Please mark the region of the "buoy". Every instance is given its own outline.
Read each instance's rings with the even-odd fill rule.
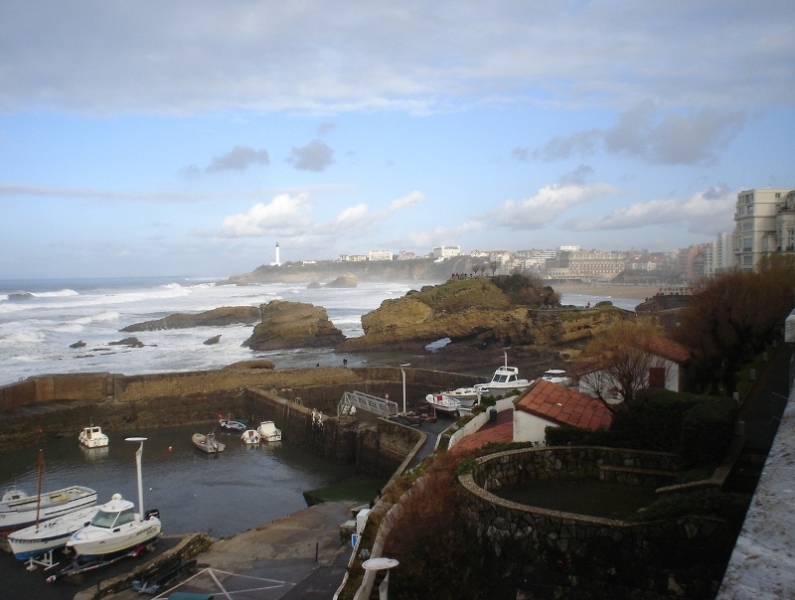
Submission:
[[[168,449],[168,451],[172,451],[172,446],[169,446]]]

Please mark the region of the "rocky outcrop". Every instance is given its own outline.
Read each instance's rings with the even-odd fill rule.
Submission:
[[[259,307],[242,306],[244,307],[222,307],[196,314],[173,314],[164,318],[131,325],[119,330],[124,332],[155,331],[153,330],[176,329],[208,326],[224,326],[242,324],[254,324],[260,320],[260,311]]]
[[[276,367],[271,361],[263,360],[252,360],[248,361],[240,361],[229,365],[223,368],[230,370],[248,370],[252,371],[259,370],[272,370]]]
[[[357,287],[358,283],[357,279],[352,273],[346,273],[341,275],[332,281],[325,285],[325,287],[330,288],[353,288]]]
[[[208,339],[203,342],[204,345],[214,345],[219,343],[220,341],[221,335],[219,334]]]
[[[355,352],[421,348],[439,339],[450,338],[452,345],[479,347],[498,345],[546,346],[585,340],[622,318],[621,311],[611,306],[590,310],[557,308],[535,309],[512,303],[509,297],[487,279],[477,278],[424,288],[419,292],[410,292],[402,298],[384,301],[379,308],[362,317],[363,336],[346,340],[335,349],[339,352]]]
[[[334,347],[345,339],[344,334],[332,324],[324,308],[305,303],[274,300],[261,306],[261,322],[255,327],[251,337],[242,344],[254,350],[268,350],[310,347]]]
[[[145,346],[138,338],[134,337],[129,337],[118,341],[113,342],[109,342],[108,345],[115,345],[128,347],[135,348],[141,348]]]

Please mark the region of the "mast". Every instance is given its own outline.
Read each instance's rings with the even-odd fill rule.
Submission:
[[[42,491],[42,482],[43,460],[43,449],[40,449],[38,459],[38,471],[37,494],[36,530],[39,531],[39,526],[40,510]]]
[[[125,441],[136,442],[140,442],[140,446],[136,452],[137,480],[138,494],[138,507],[141,520],[144,520],[144,510],[142,488],[142,482],[141,463],[143,447],[143,442],[148,438],[140,437],[133,437],[129,438],[125,438]]]

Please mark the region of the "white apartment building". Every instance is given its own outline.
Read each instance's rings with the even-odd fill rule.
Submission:
[[[441,246],[433,248],[432,253],[432,258],[436,259],[443,258],[441,259],[449,258],[461,255],[461,251],[459,246]]]
[[[720,233],[717,237],[705,250],[705,275],[709,277],[716,275],[718,273],[731,269],[734,263],[733,242],[733,233]]]
[[[369,261],[390,261],[393,259],[391,250],[375,250],[369,252],[368,257]]]
[[[734,265],[746,270],[755,269],[761,258],[767,254],[784,250],[789,246],[795,247],[795,206],[791,189],[752,189],[739,192],[737,198],[735,216],[735,228],[733,236],[733,245]]]

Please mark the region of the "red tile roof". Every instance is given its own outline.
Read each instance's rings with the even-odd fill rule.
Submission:
[[[452,447],[451,452],[462,452],[467,450],[479,448],[490,443],[508,443],[513,441],[513,418],[514,410],[503,410],[498,412],[497,423],[486,422],[479,430],[464,437]]]
[[[545,380],[539,379],[529,387],[525,392],[515,403],[515,409],[553,422],[559,425],[567,425],[590,430],[609,427],[612,421],[612,412],[599,400],[591,396]]]

